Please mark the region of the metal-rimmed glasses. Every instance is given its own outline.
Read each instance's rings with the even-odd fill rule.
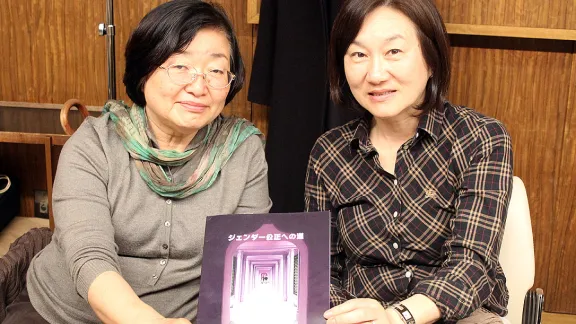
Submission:
[[[198,72],[198,70],[193,67],[182,64],[173,64],[167,67],[159,66],[159,68],[164,69],[171,81],[179,85],[184,85],[192,83],[196,80],[198,75],[202,75],[208,86],[214,89],[223,89],[229,86],[235,78],[235,75],[229,71],[222,69],[210,68],[204,73]]]

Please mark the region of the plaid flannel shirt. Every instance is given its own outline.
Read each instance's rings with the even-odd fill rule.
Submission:
[[[434,301],[441,311],[444,323],[452,323],[471,314],[474,310],[483,307],[501,316],[505,315],[508,296],[504,275],[498,260],[507,210],[512,188],[512,167],[513,161],[510,137],[502,123],[465,107],[455,106],[447,102],[442,109],[424,114],[420,119],[417,133],[398,150],[394,174],[384,171],[378,161],[378,154],[369,140],[369,120],[359,119],[325,133],[317,141],[311,152],[306,178],[305,199],[307,211],[332,210],[331,259],[331,305],[337,305],[353,297],[374,298],[387,306],[416,294],[422,294]]]

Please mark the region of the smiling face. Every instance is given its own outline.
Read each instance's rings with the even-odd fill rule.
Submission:
[[[360,105],[371,113],[374,117],[383,119],[413,116],[415,107],[422,103],[424,98],[426,85],[431,74],[425,62],[419,42],[417,29],[410,19],[396,9],[382,6],[374,10],[366,17],[358,34],[347,50],[344,57],[344,68],[347,81],[353,95]]]
[[[214,89],[208,86],[205,79],[200,74],[194,81],[183,85],[173,82],[165,69],[159,68],[154,71],[145,84],[144,89],[144,94],[146,101],[146,111],[149,122],[167,134],[194,134],[200,129],[212,122],[223,110],[230,86],[220,89]],[[230,71],[231,46],[224,32],[213,29],[201,29],[182,53],[175,53],[165,62],[161,66],[165,68],[175,64],[180,64],[192,67],[202,73],[215,70]]]

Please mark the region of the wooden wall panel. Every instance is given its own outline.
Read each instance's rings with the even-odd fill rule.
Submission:
[[[435,0],[436,3],[446,23],[472,24],[525,27],[564,29],[576,29],[576,0],[552,0],[548,1],[536,0]]]
[[[548,285],[552,267],[556,269],[555,275],[562,272],[568,275],[572,268],[565,263],[552,265],[560,255],[551,244],[557,238],[556,227],[566,222],[569,213],[574,218],[574,209],[559,215],[558,209],[566,207],[562,201],[557,205],[558,193],[567,187],[558,183],[559,173],[574,182],[576,175],[574,167],[563,171],[556,166],[563,155],[563,139],[567,111],[575,111],[567,106],[570,87],[570,71],[573,61],[573,42],[458,36],[452,36],[453,69],[449,98],[452,102],[469,106],[483,113],[495,117],[504,122],[512,137],[514,153],[515,174],[523,179],[528,191],[535,245],[536,267],[535,286],[543,288],[555,295],[559,294],[557,288]],[[559,309],[576,313],[576,294],[558,295],[572,305],[568,308],[562,308],[547,297],[546,310]],[[576,291],[576,280],[566,281],[561,283],[566,291]],[[571,265],[576,258],[576,249],[571,254]],[[566,160],[563,164],[569,164],[574,161]]]
[[[576,268],[576,240],[573,236],[576,232],[576,101],[576,42],[572,56],[571,79],[569,85],[570,91],[563,129],[563,138],[561,154],[556,167],[556,178],[555,205],[552,229],[552,239],[550,249],[550,261],[548,271],[548,289],[551,293],[546,296],[547,310],[553,312],[562,312],[576,314],[576,281],[572,270]]]
[[[97,24],[105,21],[105,0],[90,1],[86,0],[0,0],[0,21],[17,23],[6,23],[7,32],[0,33],[0,43],[10,45],[0,47],[0,54],[4,59],[0,61],[0,101],[9,101],[39,103],[56,103],[61,104],[71,98],[76,98],[86,105],[102,106],[107,98],[106,38],[97,35]],[[227,12],[235,28],[246,68],[246,82],[244,87],[224,110],[225,115],[233,115],[249,119],[258,118],[257,124],[267,123],[266,115],[258,111],[253,117],[252,104],[247,99],[247,92],[253,57],[253,47],[256,37],[252,25],[247,23],[245,0],[216,0]],[[116,81],[118,98],[129,102],[122,81],[125,65],[124,55],[125,45],[131,32],[146,13],[166,0],[148,0],[144,1],[116,0],[114,6],[116,33]],[[6,108],[0,111],[0,130],[43,132],[49,129],[59,133],[57,114],[51,114],[45,111],[35,113],[18,109],[9,114]],[[40,114],[50,119],[42,119],[47,125],[38,124]]]
[[[60,111],[52,109],[33,109],[9,107],[4,107],[0,106],[0,131],[15,132],[40,133],[51,134],[65,134],[60,123]],[[81,116],[78,111],[70,111],[69,118],[71,126],[75,129],[79,126],[82,120]],[[95,116],[99,116],[100,112],[91,112],[91,115]]]
[[[71,98],[78,98],[88,105],[102,104],[106,97],[106,87],[105,40],[97,35],[97,25],[105,19],[105,1],[73,0],[34,0],[1,0],[0,5],[0,20],[2,24],[2,31],[0,35],[0,72],[0,100],[5,101],[48,103],[62,103]]]
[[[268,132],[268,120],[269,106],[259,105],[261,104],[252,103],[252,115],[251,120],[258,129],[266,136]]]

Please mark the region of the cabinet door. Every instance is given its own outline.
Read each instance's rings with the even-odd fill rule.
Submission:
[[[107,90],[105,38],[98,36],[97,29],[98,23],[105,21],[105,0],[76,0],[72,1],[56,0],[1,0],[0,5],[0,20],[3,26],[0,35],[0,72],[0,101],[62,104],[70,98],[79,98],[87,105],[102,105],[107,96]]]

